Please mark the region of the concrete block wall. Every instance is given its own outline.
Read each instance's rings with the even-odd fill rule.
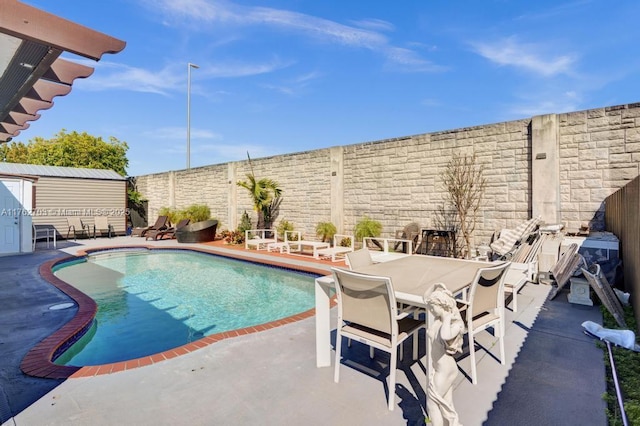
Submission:
[[[173,185],[173,172],[167,172],[148,175],[142,177],[136,178],[136,185],[137,189],[145,198],[149,200],[148,205],[148,222],[154,223],[160,208],[171,205],[174,196]]]
[[[252,159],[253,171],[257,179],[266,178],[272,179],[278,183],[283,192],[283,196],[279,215],[274,226],[282,220],[286,220],[292,223],[297,231],[301,231],[304,238],[310,240],[315,239],[315,226],[319,221],[331,221],[331,206],[332,200],[331,193],[330,148],[320,150],[310,151],[264,158]],[[236,192],[237,204],[235,208],[236,221],[232,229],[236,227],[244,211],[249,212],[254,228],[257,223],[257,216],[253,208],[252,201],[246,189],[237,186],[236,181],[246,181],[246,175],[251,173],[248,160],[236,163],[235,177],[228,190]]]
[[[603,199],[639,174],[640,146],[640,103],[576,112],[555,114],[505,122],[256,159],[252,160],[255,177],[275,179],[284,192],[277,223],[285,218],[308,239],[315,239],[315,225],[321,221],[332,221],[341,233],[352,233],[356,222],[365,215],[383,223],[383,236],[392,236],[410,222],[417,222],[424,228],[441,226],[438,211],[442,208],[445,197],[442,175],[453,153],[475,155],[485,171],[487,189],[477,220],[475,243],[487,242],[495,230],[514,227],[534,215],[540,214],[548,223],[563,223],[573,229],[588,221],[593,229],[604,229]],[[138,177],[138,190],[148,198],[151,216],[162,206],[185,207],[194,203],[206,203],[221,222],[221,229],[235,229],[244,210],[249,212],[255,226],[256,216],[246,190],[235,184],[251,171],[247,160]]]
[[[442,176],[453,153],[461,155],[476,155],[478,164],[483,166],[487,184],[484,200],[477,219],[476,232],[477,243],[488,242],[493,232],[506,226],[514,226],[528,218],[530,204],[528,188],[530,151],[528,147],[528,119],[512,122],[495,124],[348,146],[344,148],[345,164],[345,181],[344,206],[346,227],[351,230],[362,216],[366,215],[382,222],[384,236],[391,236],[410,222],[416,222],[425,228],[440,228],[439,209],[443,208],[446,197]]]
[[[227,193],[229,185],[227,177],[227,169],[226,165],[213,165],[211,166],[201,167],[188,170],[183,170],[174,172],[175,200],[173,206],[179,209],[187,207],[193,204],[206,204],[210,208],[212,217],[217,218],[220,222],[220,226],[223,227],[229,223],[227,204],[228,204]]]
[[[559,130],[560,164],[560,185],[562,220],[570,228],[577,229],[582,222],[589,222],[594,230],[604,230],[604,199],[640,174],[640,103],[562,114],[558,114]]]

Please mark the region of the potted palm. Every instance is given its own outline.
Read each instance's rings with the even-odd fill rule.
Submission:
[[[333,223],[329,222],[319,222],[316,226],[316,233],[318,237],[320,237],[322,242],[327,242],[331,243],[334,236],[337,232],[337,228]]]
[[[354,234],[357,241],[362,241],[366,237],[376,237],[380,235],[382,230],[382,224],[378,221],[372,219],[365,215],[364,217],[357,222],[354,228]],[[372,240],[374,244],[375,244],[382,249],[382,247],[376,240]],[[364,241],[363,244],[364,247]]]

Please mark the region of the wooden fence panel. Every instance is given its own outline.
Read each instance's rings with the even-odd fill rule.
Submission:
[[[606,229],[618,237],[620,244],[620,257],[623,261],[624,281],[625,290],[631,294],[631,300],[634,310],[637,329],[640,329],[640,296],[638,292],[640,286],[640,177],[637,177],[622,188],[608,197],[605,202],[605,223]]]

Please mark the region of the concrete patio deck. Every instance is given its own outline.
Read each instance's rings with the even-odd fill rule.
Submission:
[[[369,360],[367,348],[355,343],[344,353],[340,384],[333,383],[333,368],[315,368],[315,326],[313,317],[257,333],[222,340],[185,355],[135,369],[109,374],[60,380],[42,379],[27,376],[19,371],[19,363],[30,348],[73,317],[73,309],[50,311],[48,307],[69,299],[38,276],[38,266],[45,261],[92,247],[137,244],[188,247],[173,241],[147,242],[140,238],[118,237],[111,239],[61,241],[58,250],[48,250],[39,244],[36,253],[26,255],[0,257],[0,357],[3,361],[0,377],[0,419],[3,425],[151,425],[172,424],[212,425],[243,424],[278,425],[288,424],[323,425],[418,425],[424,423],[424,358],[414,362],[405,358],[398,373],[395,411],[386,409],[386,380],[388,356],[377,352],[374,361]],[[563,293],[552,301],[545,301],[550,287],[529,283],[520,292],[517,314],[507,309],[506,366],[479,349],[478,385],[474,386],[462,373],[458,376],[454,393],[455,403],[463,425],[606,425],[605,404],[601,397],[606,390],[603,352],[582,331],[580,324],[587,320],[602,323],[599,308],[568,304]],[[328,261],[314,261],[301,257],[225,248],[219,245],[205,245],[210,250],[255,258],[275,259],[279,262],[328,270],[333,264]],[[463,371],[469,371],[469,361],[467,355],[458,362]],[[489,339],[479,342],[486,347],[492,345]]]

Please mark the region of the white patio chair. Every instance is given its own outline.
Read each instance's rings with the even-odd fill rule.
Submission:
[[[366,247],[361,249],[346,253],[346,262],[351,270],[356,269],[360,267],[371,265],[374,263],[370,253]]]
[[[425,325],[424,321],[417,320],[405,314],[398,313],[396,299],[390,278],[360,274],[356,272],[336,268],[332,268],[338,303],[338,319],[336,343],[336,355],[334,381],[339,383],[339,377],[342,342],[342,337],[354,339],[369,346],[390,353],[388,410],[393,410],[395,403],[395,390],[398,347],[402,348],[402,343],[410,337],[414,336],[413,356],[417,359],[417,332]]]
[[[465,322],[471,363],[471,377],[473,385],[477,384],[477,370],[475,352],[475,335],[489,327],[493,327],[493,335],[498,338],[501,364],[505,365],[504,344],[504,320],[505,316],[504,309],[505,294],[504,287],[504,279],[511,262],[506,262],[496,266],[479,269],[470,287],[468,294],[468,301],[458,300],[462,317]]]

